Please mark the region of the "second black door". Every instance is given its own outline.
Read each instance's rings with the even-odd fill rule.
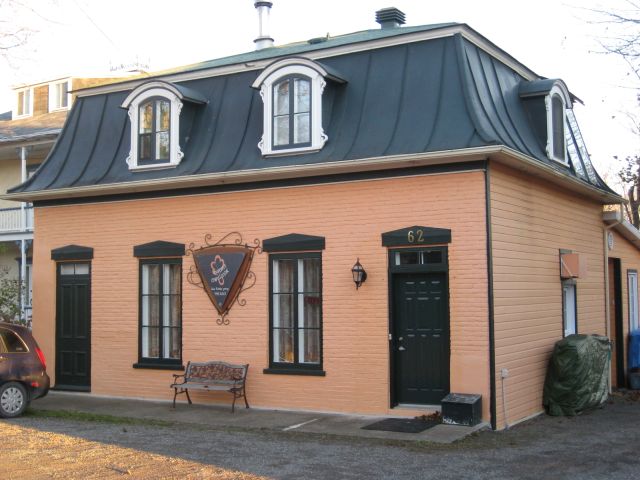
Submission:
[[[449,392],[449,335],[448,290],[446,283],[446,273],[407,273],[393,275],[393,339],[392,346],[393,354],[395,403],[403,404],[438,404]]]

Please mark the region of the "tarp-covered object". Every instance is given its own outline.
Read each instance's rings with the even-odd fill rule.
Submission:
[[[558,416],[562,415],[571,416],[576,415],[587,409],[596,407],[604,403],[608,396],[608,376],[611,353],[611,345],[608,338],[595,335],[571,335],[556,343],[549,365],[544,387],[543,404],[550,415]]]

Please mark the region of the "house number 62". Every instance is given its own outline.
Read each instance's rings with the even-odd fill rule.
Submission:
[[[420,243],[424,242],[424,236],[423,238],[424,233],[422,229],[418,229],[414,234],[414,230],[409,230],[407,235],[407,239],[409,243],[413,243],[417,242]]]

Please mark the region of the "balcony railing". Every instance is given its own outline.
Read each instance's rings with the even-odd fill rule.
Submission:
[[[25,207],[25,218],[23,223],[22,208],[10,208],[0,209],[0,233],[17,232],[33,231],[33,207]]]

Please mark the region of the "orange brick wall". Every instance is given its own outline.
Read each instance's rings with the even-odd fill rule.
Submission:
[[[246,307],[234,306],[229,313],[229,326],[217,326],[215,311],[205,292],[183,281],[183,360],[202,361],[216,359],[249,364],[248,397],[253,406],[379,414],[389,413],[388,291],[386,248],[381,246],[381,233],[417,224],[452,229],[452,242],[449,246],[451,325],[451,391],[483,394],[484,418],[489,419],[488,315],[484,175],[483,171],[209,195],[41,208],[36,209],[34,304],[34,331],[46,353],[52,376],[55,370],[55,264],[49,255],[52,249],[71,244],[93,247],[92,276],[92,392],[96,394],[171,399],[169,387],[172,372],[131,368],[138,358],[138,259],[133,256],[132,246],[158,240],[200,244],[206,233],[213,233],[214,241],[230,231],[239,231],[247,242],[293,233],[324,236],[327,244],[323,254],[323,328],[325,377],[315,377],[263,374],[262,369],[268,366],[268,254],[255,255],[252,268],[257,277],[256,285],[245,293]],[[356,292],[350,270],[358,257],[369,274],[366,283]],[[196,394],[194,401],[228,401],[228,395]],[[192,262],[192,257],[183,257],[184,278]]]

